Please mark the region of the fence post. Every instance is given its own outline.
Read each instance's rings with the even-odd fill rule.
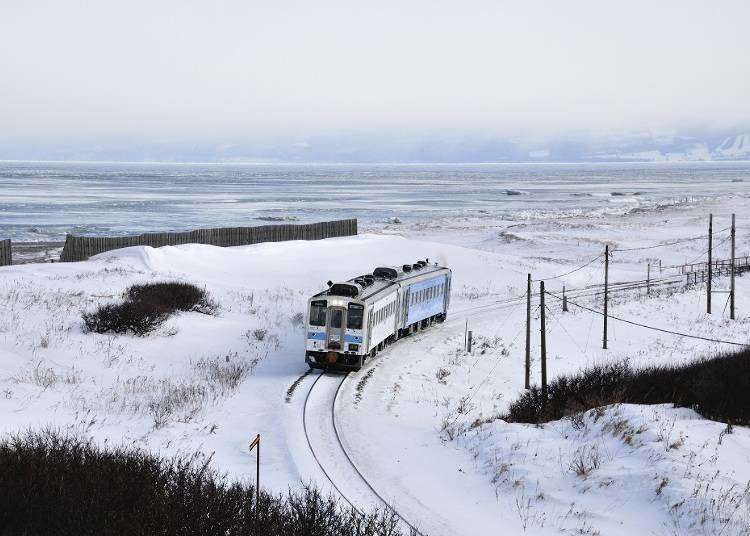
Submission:
[[[467,353],[471,353],[472,347],[472,339],[473,334],[471,330],[469,332],[468,330],[467,341]]]

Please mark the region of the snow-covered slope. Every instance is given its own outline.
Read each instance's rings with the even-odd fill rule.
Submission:
[[[750,158],[750,135],[746,134],[742,134],[734,137],[728,137],[713,151],[712,156],[716,159],[720,159],[741,160]]]

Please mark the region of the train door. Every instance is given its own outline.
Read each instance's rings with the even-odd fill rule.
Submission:
[[[327,343],[326,346],[330,349],[343,349],[346,321],[345,322],[346,309],[343,307],[330,307],[328,310],[328,317],[326,339]]]

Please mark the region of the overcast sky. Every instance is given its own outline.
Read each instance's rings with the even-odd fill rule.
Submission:
[[[667,128],[679,124],[734,124],[750,120],[750,0],[700,1],[420,1],[214,1],[0,0],[0,140],[93,141],[100,137],[145,140],[261,139],[403,129],[434,133],[463,131],[511,134],[518,132],[546,133],[579,129]]]

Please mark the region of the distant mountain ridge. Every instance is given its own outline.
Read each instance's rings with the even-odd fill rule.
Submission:
[[[451,134],[371,132],[322,136],[302,136],[290,139],[229,141],[219,140],[198,142],[186,141],[140,141],[135,143],[109,140],[91,144],[59,145],[55,144],[15,145],[0,142],[0,160],[53,160],[76,161],[248,163],[460,163],[609,162],[681,162],[750,161],[750,129],[732,132],[654,132],[648,131],[583,133],[541,137],[533,136],[506,137],[488,134],[464,133]]]
[[[750,160],[750,135],[746,133],[735,135],[727,136],[717,143],[711,140],[698,140],[688,138],[661,144],[655,143],[649,148],[647,143],[641,150],[616,150],[609,152],[599,152],[590,154],[593,160],[612,161],[723,161]]]

